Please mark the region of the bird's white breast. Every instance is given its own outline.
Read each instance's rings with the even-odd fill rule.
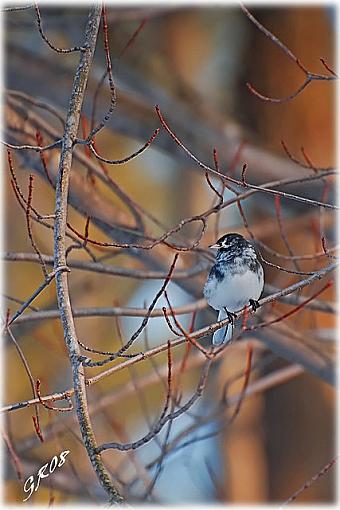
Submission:
[[[234,312],[241,310],[244,306],[249,304],[249,299],[258,300],[262,292],[263,286],[263,271],[261,266],[258,274],[257,274],[250,270],[248,270],[241,274],[235,274],[226,275],[222,281],[218,281],[217,279],[209,279],[206,283],[204,293],[209,305],[218,310],[225,308],[229,311]]]

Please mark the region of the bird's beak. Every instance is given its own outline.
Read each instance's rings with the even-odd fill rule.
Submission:
[[[212,249],[218,249],[221,247],[217,244],[212,244],[214,245],[210,245],[209,248]]]

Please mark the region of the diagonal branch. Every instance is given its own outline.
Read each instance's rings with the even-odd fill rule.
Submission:
[[[270,342],[265,339],[261,338],[261,340],[280,356],[295,363],[297,362],[312,373],[321,377],[328,382],[333,384],[335,379],[332,368],[328,367],[323,373],[321,367],[306,355],[298,352],[299,347],[297,345],[294,352],[289,345],[287,348],[288,338],[284,337],[284,343],[272,341]],[[86,384],[90,386],[115,373],[143,360],[145,360],[168,349],[167,344],[162,344],[158,346],[137,355],[87,379]],[[305,287],[310,285],[314,282],[321,279],[329,273],[337,269],[338,264],[336,263],[326,267],[309,277],[274,293],[267,297],[261,299],[259,302],[261,306],[279,299],[279,298],[290,295]],[[228,319],[214,323],[190,333],[192,338],[198,339],[203,338],[224,326],[228,323]],[[43,397],[44,402],[63,400],[74,394],[74,389],[71,388],[66,391]],[[1,408],[0,412],[7,412],[26,407],[39,402],[37,399],[17,403]],[[186,342],[186,337],[182,336],[171,341],[171,348],[182,344]],[[221,349],[216,358],[224,352]],[[237,315],[241,316],[243,312],[241,312]],[[270,335],[274,336],[273,330]]]

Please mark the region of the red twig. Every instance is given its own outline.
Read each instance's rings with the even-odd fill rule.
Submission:
[[[326,244],[326,240],[324,236],[323,235],[322,240],[321,238],[323,250],[326,256],[331,259],[336,259],[339,257],[333,256],[332,256],[327,248]]]
[[[175,334],[176,336],[180,337],[181,335],[181,333],[175,330],[171,323],[169,318],[168,315],[167,311],[165,307],[162,307],[162,310],[164,317],[171,332]]]
[[[111,159],[107,159],[99,155],[96,149],[93,140],[90,144],[89,147],[91,151],[99,161],[109,164],[114,165],[118,165],[127,163],[141,154],[151,145],[160,132],[160,128],[157,128],[150,137],[144,145],[139,149],[130,155],[124,158],[115,160]]]
[[[34,415],[33,417],[32,415],[33,425],[34,423],[34,428],[38,437],[42,443],[44,440],[40,426],[39,422]]]
[[[91,238],[87,238],[87,242],[94,245],[102,247],[127,248],[137,248],[145,250],[150,250],[159,244],[163,243],[167,246],[177,251],[191,251],[198,246],[207,227],[207,222],[204,216],[193,216],[184,220],[157,239],[154,239],[149,245],[129,243],[115,243],[101,242]],[[166,240],[172,235],[178,232],[186,225],[199,220],[202,223],[202,227],[197,239],[193,242],[191,246],[181,246],[175,245]],[[80,239],[85,240],[84,235],[79,232],[69,223],[67,223],[68,228],[80,238]]]
[[[250,331],[269,326],[270,325],[277,323],[291,316],[296,313],[300,310],[305,307],[306,304],[317,298],[320,294],[333,285],[333,281],[331,280],[321,289],[315,293],[307,299],[291,310],[285,314],[275,319],[255,325],[248,328],[247,327],[247,331]]]
[[[66,260],[70,254],[72,250],[76,249],[78,250],[83,249],[87,252],[87,245],[89,229],[89,225],[91,218],[90,216],[87,216],[85,226],[85,230],[83,238],[83,242],[78,244],[73,244],[69,246],[66,250],[65,254]]]
[[[220,177],[221,187],[220,191],[212,187],[213,190],[217,195],[219,199],[216,205],[214,205],[214,200],[211,206],[217,209],[217,212],[215,222],[215,238],[217,239],[219,236],[220,210],[223,203],[223,198],[225,189],[227,186],[230,190],[230,186],[226,184],[225,180]],[[217,172],[220,172],[218,156],[217,150],[218,149],[214,148],[213,153],[214,165]],[[204,174],[209,185],[210,181],[209,175],[207,169]]]
[[[241,156],[241,154],[247,142],[246,140],[242,140],[239,145],[229,165],[228,170],[229,175],[231,175],[234,173]]]
[[[264,193],[277,195],[300,202],[311,205],[321,207],[337,210],[338,206],[322,203],[318,201],[295,195],[275,189],[269,188],[269,185],[265,185],[259,186],[245,182],[245,178],[241,181],[221,173],[205,164],[196,157],[183,143],[171,129],[165,120],[158,105],[156,105],[155,110],[162,125],[171,137],[182,150],[201,168],[225,180],[241,186],[250,188],[252,190],[256,190]],[[306,180],[311,181],[320,177],[318,176],[313,176],[311,177],[294,179],[294,182],[302,182]],[[239,201],[245,197],[241,195],[234,199],[230,200],[223,203],[223,208],[235,201]],[[281,179],[283,180],[271,182],[270,185],[275,187],[279,184],[288,184],[287,180]],[[289,179],[289,185],[293,181]]]
[[[19,205],[22,209],[26,216],[27,208],[27,200],[26,200],[17,184],[12,178],[10,181],[10,183],[13,191],[17,201]],[[48,228],[53,229],[53,227],[46,223],[42,221],[42,220],[44,216],[40,215],[40,214],[31,204],[31,211],[35,214],[35,218],[34,216],[30,214],[31,217],[37,222],[43,225]],[[49,218],[49,219],[54,218],[52,214]]]
[[[82,115],[81,118],[82,133],[83,139],[87,139],[88,134],[90,130],[89,130],[87,118],[85,115]],[[87,168],[87,176],[91,184],[94,186],[96,182],[94,174],[91,168]],[[88,144],[85,144],[85,153],[89,160],[90,158],[91,160],[91,153],[90,148]],[[101,162],[100,165],[102,168],[105,173],[105,168],[103,164]],[[94,138],[93,140],[93,144],[95,144]]]
[[[92,108],[91,117],[91,132],[94,128],[95,118],[96,117],[97,103],[98,98],[103,85],[106,77],[108,73],[107,69],[106,69],[98,83],[94,93],[93,96]],[[93,140],[94,142],[94,137]]]
[[[40,379],[36,379],[36,391],[39,401],[45,408],[49,410],[61,412],[65,412],[73,410],[73,406],[71,401],[69,397],[66,397],[69,403],[69,406],[64,408],[54,407],[49,404],[42,399],[40,390],[41,384],[41,383]]]
[[[245,228],[250,236],[253,240],[255,239],[253,234],[250,229],[249,225],[242,207],[241,202],[237,202],[237,204],[242,220],[244,224]]]
[[[103,81],[107,74],[108,76],[110,91],[110,104],[108,109],[102,120],[100,122],[96,127],[92,129],[87,138],[87,142],[88,141],[92,140],[95,135],[104,127],[110,118],[115,108],[117,99],[116,94],[116,88],[114,82],[110,52],[109,46],[108,27],[107,21],[106,10],[105,6],[103,3],[102,10],[103,40],[107,71],[103,77]],[[101,81],[99,85],[101,85]]]
[[[304,158],[307,163],[308,166],[315,172],[319,171],[318,170],[312,162],[308,155],[307,154],[303,146],[301,148],[301,153],[302,153]]]
[[[179,399],[179,389],[181,378],[186,369],[188,358],[192,348],[193,344],[189,342],[185,342],[185,350],[179,369],[176,384],[176,388],[174,392],[174,393],[177,397],[178,401]],[[190,322],[189,330],[189,334],[191,334],[194,330],[194,326],[196,315],[196,311],[194,311],[192,315],[191,324]]]
[[[325,168],[313,166],[310,160],[306,158],[306,154],[304,149],[302,147],[301,150],[302,152],[304,157],[308,164],[305,164],[300,161],[292,155],[288,148],[286,144],[283,140],[281,140],[281,144],[285,152],[289,159],[303,168],[305,168],[312,169],[315,173],[318,171],[327,171],[332,169],[332,167],[325,167]]]
[[[172,391],[172,359],[171,344],[170,340],[168,340],[167,345],[168,346],[167,351],[167,362],[168,366],[167,383],[167,389],[166,400],[161,414],[159,420],[163,420],[163,419],[166,414],[168,410],[171,399]]]
[[[179,254],[177,253],[174,258],[168,273],[167,277],[166,277],[160,290],[158,291],[149,307],[140,327],[134,333],[129,340],[118,352],[113,354],[107,358],[101,361],[93,362],[87,358],[88,359],[83,360],[83,364],[87,366],[101,366],[121,356],[132,345],[147,325],[152,311],[161,295],[165,292],[166,287],[171,280]],[[132,357],[136,356],[135,354],[131,354]]]
[[[322,200],[327,200],[329,194],[330,188],[330,182],[325,179],[323,179],[324,185],[322,196]]]
[[[294,270],[285,268],[277,264],[272,263],[265,259],[263,257],[260,251],[259,250],[258,255],[261,261],[265,264],[271,267],[275,268],[279,270],[287,273],[290,274],[304,275],[305,276],[314,274],[312,273],[314,272],[302,271]],[[293,260],[296,260],[296,256],[294,256]],[[289,258],[292,259],[292,257]]]
[[[7,150],[7,155],[8,163],[10,171],[12,177],[11,184],[16,197],[19,204],[26,214],[27,210],[27,201],[22,192],[18,183],[14,169],[12,158],[10,150]],[[42,217],[32,205],[31,205],[30,209],[32,210],[37,217],[37,218],[41,218]]]
[[[192,338],[189,333],[185,330],[177,319],[174,311],[171,304],[166,291],[164,291],[164,296],[167,302],[174,321],[176,325],[178,328],[189,342],[195,346],[198,350],[204,354],[207,359],[213,359],[216,355],[210,352],[209,352],[199,344],[196,340],[197,339]],[[164,314],[166,314],[166,309],[164,306],[162,309]]]
[[[133,33],[123,48],[119,55],[119,58],[123,58],[122,57],[126,52],[134,43],[137,37],[144,27],[146,23],[149,20],[146,18],[144,18],[140,23],[136,30]]]
[[[8,334],[12,341],[17,351],[29,380],[33,395],[34,398],[38,397],[36,393],[34,379],[27,360],[21,347],[17,341],[9,326],[14,319],[18,315],[18,311],[10,321],[8,314],[9,310],[7,310],[5,326],[5,330]],[[40,428],[40,424],[39,409],[36,403],[35,405],[35,416],[32,417],[35,429],[38,435],[41,440],[41,434],[39,434]],[[26,305],[23,305],[22,309]]]
[[[241,9],[254,25],[267,37],[283,51],[304,73],[308,72],[306,68],[296,56],[273,34],[260,23],[248,10],[242,3],[241,5]]]
[[[219,162],[217,149],[215,147],[213,150],[213,157],[215,169],[218,173],[219,174],[221,173],[220,168]],[[217,192],[218,196],[223,196],[224,190],[226,186],[226,183],[222,176],[218,175],[220,182],[221,180],[221,185],[222,187],[219,195]],[[206,173],[208,176],[208,173],[206,169]]]
[[[275,196],[275,210],[281,238],[290,256],[290,257],[294,257],[294,253],[289,243],[282,218],[281,211],[281,197],[279,196]],[[297,271],[301,271],[299,265],[297,261],[293,259],[292,261]]]
[[[223,203],[223,194],[216,189],[211,181],[209,177],[209,175],[207,171],[205,171],[205,177],[207,182],[209,186],[216,195],[218,196],[219,200],[219,205]]]
[[[188,411],[201,396],[205,387],[208,374],[211,364],[211,360],[206,360],[195,392],[189,400],[182,406],[178,409],[165,415],[162,420],[158,420],[152,429],[144,436],[138,440],[131,443],[127,443],[123,444],[114,442],[104,443],[96,448],[96,453],[100,453],[105,450],[110,449],[115,449],[121,451],[128,451],[137,449],[154,439],[164,426],[167,423],[172,421]]]
[[[12,463],[17,475],[17,477],[22,483],[23,479],[23,469],[22,464],[15,450],[8,434],[3,430],[2,431],[2,435],[8,449]]]
[[[59,271],[65,271],[69,272],[71,270],[66,266],[61,266],[55,269],[50,273],[47,276],[45,280],[30,296],[15,313],[9,321],[8,325],[14,323],[19,316],[27,309],[36,298],[53,280],[56,275]]]
[[[335,72],[326,62],[324,58],[320,58],[321,63],[322,63],[327,70],[329,72],[334,76],[337,78],[338,78],[338,76]]]
[[[95,349],[86,345],[81,341],[80,342],[79,337],[77,340],[79,345],[85,350],[92,353],[109,356],[115,356],[116,354],[115,352],[109,351],[105,351],[97,349]],[[117,332],[120,342],[122,346],[124,345],[123,341],[123,337],[122,335],[118,316],[117,315],[114,319],[116,326]],[[121,357],[130,358],[134,356],[132,355],[123,355],[122,353]],[[119,306],[119,302],[115,301],[113,306]]]
[[[192,347],[192,343],[186,342],[185,347],[185,351],[180,368],[179,372],[181,373],[185,372],[188,359]],[[194,330],[194,323],[196,315],[196,311],[194,311],[192,315],[192,321],[189,328],[189,334],[191,334]]]
[[[194,331],[195,321],[197,313],[197,310],[194,310],[192,314],[191,322],[189,326],[189,333],[192,333]]]
[[[240,202],[237,202],[238,208],[246,230],[253,241],[255,241],[267,251],[272,255],[286,259],[291,260],[294,264],[298,259],[302,258],[303,260],[304,256],[297,256],[293,255],[287,256],[282,255],[271,249],[268,246],[258,239],[255,239],[254,235],[250,229],[248,222]],[[305,274],[311,274],[299,270],[295,271],[287,269],[283,267],[265,260],[260,252],[257,253],[261,261],[265,264],[287,273],[304,275]],[[310,257],[312,258],[321,254],[317,254]],[[298,269],[297,263],[296,265],[297,269]]]
[[[47,268],[39,249],[36,244],[33,238],[30,221],[30,214],[32,198],[33,190],[33,175],[29,174],[29,183],[27,203],[26,214],[26,221],[29,238],[32,246],[39,258],[40,264],[42,268],[45,279],[46,280],[48,276]]]
[[[82,115],[81,117],[81,121],[82,133],[83,139],[85,139],[87,138],[87,134],[89,130],[88,128],[88,124],[87,119],[85,115]],[[91,155],[89,147],[86,143],[85,146],[85,152],[88,158],[90,159]]]
[[[284,502],[282,506],[284,506],[292,502],[297,499],[298,496],[307,489],[311,487],[318,479],[328,473],[333,466],[334,466],[337,461],[339,457],[337,456],[334,458],[328,463],[315,475],[309,480],[305,482],[301,488],[300,488],[290,496],[288,500]]]
[[[246,306],[245,305],[242,321],[242,331],[245,331],[247,328],[247,324],[249,313],[249,308]]]
[[[64,49],[54,46],[47,37],[44,32],[42,25],[42,21],[40,11],[37,3],[35,1],[35,7],[37,22],[39,32],[43,40],[47,43],[50,48],[58,53],[64,53],[62,54],[78,51],[85,51],[85,48],[80,46],[75,46],[70,48],[66,48]]]
[[[254,95],[260,99],[264,101],[275,103],[281,103],[290,101],[296,97],[311,83],[312,79],[311,77],[308,77],[304,83],[293,93],[290,95],[283,98],[271,98],[262,94],[255,89],[249,82],[245,83],[249,91]]]
[[[251,367],[253,351],[253,347],[251,343],[248,344],[247,354],[246,365],[244,373],[244,380],[241,392],[240,391],[240,396],[233,413],[229,419],[228,421],[228,425],[229,425],[234,422],[239,413],[245,396],[246,390],[248,385],[251,372]]]
[[[329,81],[333,80],[337,78],[334,72],[328,69],[332,74],[332,76],[318,74],[310,72],[293,53],[288,47],[283,44],[281,40],[273,34],[267,29],[249,12],[245,6],[241,4],[241,8],[250,21],[267,37],[283,51],[297,66],[305,75],[306,79],[296,91],[288,96],[283,98],[271,98],[260,93],[249,83],[246,84],[249,91],[259,98],[265,101],[275,103],[281,103],[289,101],[293,99],[299,95],[311,82],[316,80]],[[326,68],[328,67],[324,64]]]
[[[82,129],[83,139],[87,139],[89,131],[88,123],[87,119],[84,115],[81,117],[82,123]],[[96,181],[94,173],[91,168],[88,168],[87,172],[87,176],[93,186],[96,184]],[[90,146],[86,144],[85,145],[85,152],[88,158],[90,159],[91,157],[91,153]],[[102,162],[99,162],[100,167],[102,168],[105,173],[106,173],[106,169]],[[92,143],[94,148],[96,147],[95,140],[93,138]]]
[[[40,151],[39,153],[43,168],[45,174],[47,179],[54,190],[54,185],[50,176],[44,152]],[[36,133],[36,137],[37,143],[39,146],[43,146],[43,138],[40,132],[37,129]]]
[[[109,77],[109,82],[112,95],[112,97],[115,101],[116,97],[115,86],[114,84],[112,72],[112,68],[110,52],[109,47],[108,28],[106,10],[105,6],[103,3],[102,10],[103,33],[103,34],[106,63],[108,73]]]

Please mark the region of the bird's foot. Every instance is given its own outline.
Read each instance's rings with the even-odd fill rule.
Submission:
[[[229,311],[225,308],[225,311],[229,320],[232,325],[233,325],[236,318],[237,318],[237,314]]]
[[[255,312],[260,306],[259,302],[256,300],[250,299],[249,302],[253,312]]]

